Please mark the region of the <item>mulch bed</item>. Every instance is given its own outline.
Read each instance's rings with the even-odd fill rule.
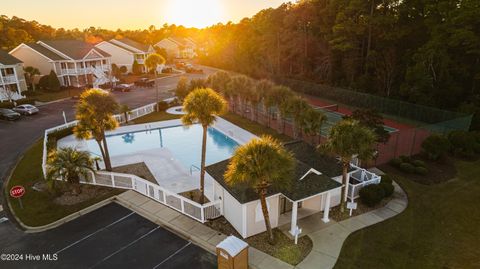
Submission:
[[[352,212],[352,216],[349,216],[350,209],[345,209],[344,213],[343,214],[340,210],[340,206],[335,207],[330,210],[329,217],[337,222],[342,221],[351,217],[357,216],[368,212],[376,209],[384,207],[389,202],[393,199],[393,195],[391,196],[383,199],[380,203],[373,207],[370,207],[362,203],[359,198],[356,199],[357,205],[357,209],[353,210]]]
[[[71,189],[62,193],[62,194],[54,199],[54,203],[61,205],[73,205],[81,203],[97,197],[105,195],[112,192],[112,188],[103,187],[88,185],[83,185],[83,183],[80,187],[81,193],[77,194],[74,194]]]
[[[201,193],[199,189],[195,189],[195,190],[188,191],[178,194],[193,201],[197,203],[202,204],[200,199],[201,195]],[[206,203],[210,202],[208,198],[205,195],[204,199],[204,203]]]
[[[299,238],[297,246],[294,244],[294,240],[290,238],[277,228],[273,229],[275,242],[272,246],[268,241],[268,236],[266,232],[249,237],[243,240],[247,242],[250,246],[260,250],[268,254],[292,265],[297,265],[309,254],[313,247],[313,243],[309,236],[306,235]],[[242,238],[238,232],[233,227],[223,216],[214,220],[209,221],[204,224],[215,230],[227,235],[233,235],[239,238]]]
[[[425,162],[428,170],[428,174],[424,175],[420,175],[413,173],[408,173],[404,172],[397,168],[389,164],[385,164],[378,167],[387,174],[397,174],[405,178],[407,178],[421,184],[428,185],[436,184],[448,181],[449,180],[454,179],[457,173],[454,163],[453,159],[449,157],[446,157],[438,161],[432,161],[422,155],[415,155],[412,159],[421,160]]]

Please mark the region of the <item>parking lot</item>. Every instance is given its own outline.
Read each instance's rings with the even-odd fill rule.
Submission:
[[[105,206],[57,228],[42,233],[28,234],[15,230],[10,223],[0,223],[0,248],[2,254],[14,254],[23,255],[23,261],[0,261],[0,268],[136,268],[216,268],[216,257],[203,249],[125,208],[114,203]],[[39,261],[25,261],[29,257],[41,257]],[[49,257],[51,261],[45,261],[43,257]]]

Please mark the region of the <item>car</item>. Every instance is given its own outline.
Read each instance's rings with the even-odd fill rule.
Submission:
[[[197,69],[193,67],[188,67],[184,70],[188,73],[199,74],[203,74],[203,70],[201,69]]]
[[[28,104],[22,104],[24,105],[20,105],[13,108],[12,110],[23,115],[31,115],[35,114],[39,112],[39,109],[36,107],[32,105]]]
[[[134,85],[141,87],[153,87],[155,84],[155,80],[147,78],[140,78],[139,80],[135,81]]]
[[[21,115],[18,113],[10,109],[0,108],[0,118],[3,119],[11,121],[17,120],[19,119]]]
[[[131,84],[118,84],[120,85],[116,85],[113,89],[115,91],[126,92],[130,92],[132,88],[133,85]]]

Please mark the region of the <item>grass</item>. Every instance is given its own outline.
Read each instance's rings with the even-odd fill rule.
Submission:
[[[83,90],[84,89],[72,89],[70,90],[61,90],[57,92],[48,92],[37,90],[35,95],[33,96],[32,97],[41,102],[48,102],[53,101],[78,95],[80,95]]]
[[[378,224],[356,232],[349,237],[344,244],[338,261],[335,268],[474,268],[480,268],[480,251],[478,247],[480,243],[480,210],[478,209],[480,188],[480,161],[469,162],[456,160],[455,165],[458,173],[455,179],[435,185],[423,185],[397,175],[395,179],[408,194],[409,204],[406,210],[398,216]]]
[[[42,169],[41,171],[42,148],[43,145],[42,140],[39,140],[27,151],[15,169],[9,182],[6,191],[7,193],[13,185],[21,185],[25,187],[26,191],[25,195],[22,197],[23,209],[20,208],[18,200],[10,197],[8,194],[4,194],[8,197],[9,202],[18,218],[25,224],[29,226],[39,226],[46,225],[89,206],[99,202],[112,196],[123,192],[123,190],[112,189],[108,188],[108,192],[89,200],[73,205],[60,205],[53,202],[56,196],[46,191],[40,192],[33,190],[32,187],[36,182],[43,180]]]
[[[162,112],[154,112],[141,117],[134,120],[132,122],[136,124],[148,123],[150,122],[163,121],[168,120],[177,119],[181,118],[182,115],[176,115],[167,113],[164,111],[160,111]]]
[[[265,135],[269,135],[277,139],[282,142],[292,141],[292,138],[288,136],[283,134],[279,134],[277,131],[255,122],[238,115],[231,112],[229,112],[221,117],[230,122],[254,134],[258,136]]]

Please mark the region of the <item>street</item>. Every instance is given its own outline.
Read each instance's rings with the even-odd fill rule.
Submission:
[[[75,106],[75,100],[66,100],[44,105],[39,107],[40,111],[37,115],[26,117],[14,122],[0,120],[0,183],[1,185],[17,161],[26,150],[37,140],[43,137],[44,130],[65,123],[61,111],[65,111],[67,121],[74,120]],[[135,88],[135,90],[128,92],[112,92],[119,104],[127,104],[131,109],[156,102],[156,88]],[[159,91],[159,101],[172,96],[169,90],[174,89],[177,83],[182,76],[186,76],[190,79],[199,78],[203,78],[215,72],[215,69],[202,66],[205,74],[186,74],[158,79],[157,84]],[[0,196],[3,196],[3,191]]]

